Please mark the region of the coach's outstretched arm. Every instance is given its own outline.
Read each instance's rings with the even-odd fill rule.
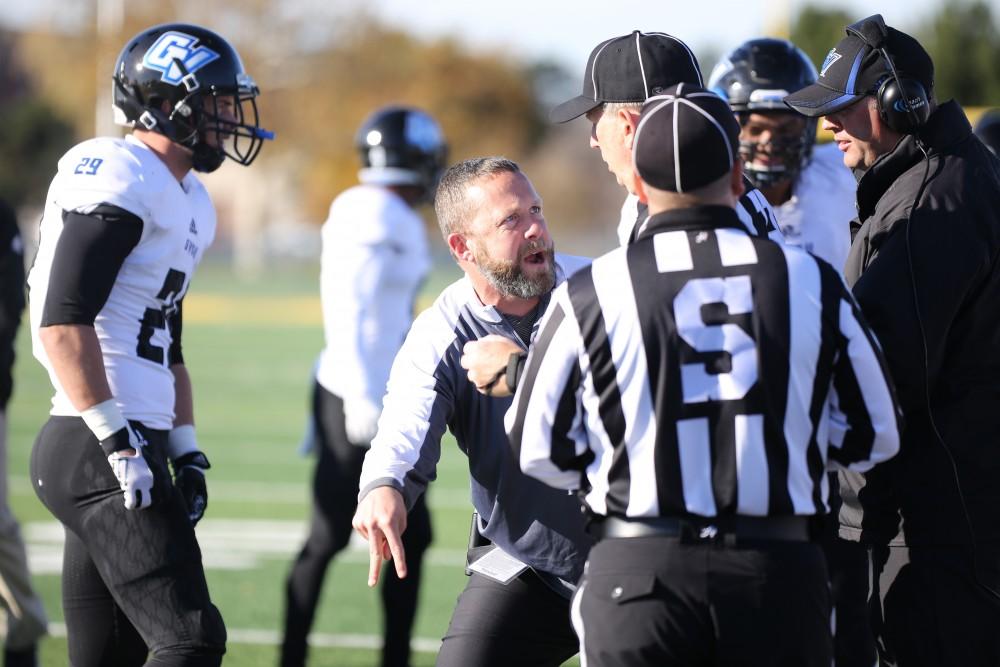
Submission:
[[[370,543],[369,587],[377,584],[382,560],[393,559],[397,574],[401,579],[408,573],[402,539],[407,523],[407,513],[436,475],[436,466],[440,456],[440,442],[453,408],[453,390],[446,375],[439,373],[439,364],[444,351],[428,343],[430,333],[441,324],[433,315],[426,312],[416,319],[392,365],[377,432],[365,457],[360,480],[359,504],[352,522],[354,529]]]

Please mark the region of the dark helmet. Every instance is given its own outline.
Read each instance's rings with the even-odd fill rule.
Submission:
[[[786,40],[763,38],[746,41],[727,55],[714,67],[707,87],[727,100],[743,125],[751,113],[772,113],[797,114],[783,103],[784,97],[817,81],[817,73],[813,64],[802,50]],[[795,177],[805,165],[815,142],[817,119],[806,119],[804,128],[800,136],[783,141],[764,144],[741,140],[740,147],[746,173],[757,187],[766,187]],[[759,150],[783,158],[772,166],[753,165],[754,157]]]
[[[218,168],[226,157],[248,166],[258,154],[264,140],[273,138],[274,134],[261,128],[255,99],[259,93],[257,86],[245,71],[239,55],[225,39],[210,30],[190,24],[164,24],[144,30],[129,41],[117,59],[113,75],[113,93],[115,120],[120,124],[154,131],[193,151],[193,166],[197,171],[210,172]],[[220,116],[220,105],[231,106],[225,116]],[[206,138],[207,134],[217,138],[212,145]]]
[[[432,195],[444,168],[447,156],[447,148],[441,128],[429,114],[418,109],[398,106],[388,106],[376,110],[363,122],[356,135],[355,144],[360,156],[362,168],[359,173],[359,179],[362,183],[378,185],[410,185],[423,188],[428,196]]]
[[[984,144],[995,154],[1000,156],[1000,109],[990,109],[983,114],[978,121],[975,127],[975,133]]]

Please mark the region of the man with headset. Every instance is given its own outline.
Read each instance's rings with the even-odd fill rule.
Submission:
[[[996,379],[1000,363],[1000,273],[995,268],[1000,249],[1000,165],[974,135],[961,107],[954,100],[939,104],[933,96],[933,61],[916,39],[887,26],[878,14],[847,27],[846,35],[826,57],[817,82],[785,98],[790,107],[810,117],[822,116],[848,166],[858,174],[858,219],[844,274],[884,349],[905,416],[900,455],[866,474],[842,473],[841,537],[868,546],[881,573],[873,618],[883,665],[998,665],[1000,656],[1000,487],[994,483],[1000,468],[1000,392]]]

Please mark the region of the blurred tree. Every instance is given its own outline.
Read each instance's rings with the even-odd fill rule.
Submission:
[[[322,48],[296,55],[293,74],[296,85],[266,92],[261,102],[268,121],[279,129],[280,142],[306,154],[302,181],[307,210],[321,216],[333,193],[355,182],[358,163],[353,144],[355,130],[369,113],[381,105],[393,103],[413,105],[426,109],[441,123],[451,149],[451,161],[480,154],[505,153],[517,159],[538,143],[545,126],[536,101],[529,70],[499,53],[473,53],[449,38],[426,42],[404,32],[387,27],[366,16],[356,16],[350,33]]]
[[[0,196],[16,208],[29,202],[38,203],[44,198],[45,190],[53,172],[55,162],[61,154],[73,141],[72,127],[43,99],[34,92],[31,79],[17,54],[14,36],[7,32],[0,32],[0,119],[0,156]]]
[[[845,35],[844,29],[849,24],[861,17],[853,17],[842,9],[828,9],[820,6],[806,5],[799,12],[793,22],[790,34],[790,40],[805,51],[815,65],[819,69],[828,53]]]
[[[961,0],[941,7],[923,26],[916,35],[931,55],[935,65],[935,93],[938,100],[957,99],[962,105],[997,105],[1000,101],[1000,42],[997,19],[990,5],[982,0]]]
[[[550,106],[577,93],[579,83],[552,63],[527,63],[507,51],[479,51],[455,38],[425,39],[388,25],[365,13],[348,13],[343,4],[282,3],[271,0],[157,0],[130,0],[117,33],[97,32],[93,15],[70,31],[55,31],[52,23],[19,35],[19,51],[44,98],[72,121],[79,137],[93,136],[96,87],[109,85],[114,56],[127,39],[148,25],[174,21],[202,24],[225,35],[237,48],[262,91],[259,102],[263,126],[277,132],[277,140],[265,147],[258,166],[245,173],[222,169],[215,181],[229,180],[257,193],[269,193],[270,183],[290,182],[291,194],[256,214],[255,230],[275,219],[323,221],[332,196],[355,182],[358,163],[353,143],[355,131],[365,116],[380,105],[396,103],[423,107],[440,121],[450,144],[450,161],[486,154],[504,154],[522,163],[544,195],[551,218],[570,221],[582,237],[616,219],[622,198],[596,153],[587,147],[587,132],[579,121],[558,137],[544,117]],[[231,222],[225,198],[215,199],[224,227]],[[549,194],[542,187],[551,182]]]

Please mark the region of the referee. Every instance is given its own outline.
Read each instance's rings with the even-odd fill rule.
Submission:
[[[590,532],[598,539],[573,602],[573,619],[587,665],[685,664],[831,665],[831,601],[823,552],[811,540],[811,520],[827,512],[827,463],[863,471],[898,451],[897,407],[879,350],[841,278],[830,265],[800,250],[749,235],[733,209],[742,190],[742,168],[737,156],[739,126],[723,100],[698,86],[681,84],[646,102],[636,133],[634,159],[651,215],[632,246],[606,254],[556,289],[506,423],[515,453],[524,472],[558,488],[579,489],[591,516]]]

